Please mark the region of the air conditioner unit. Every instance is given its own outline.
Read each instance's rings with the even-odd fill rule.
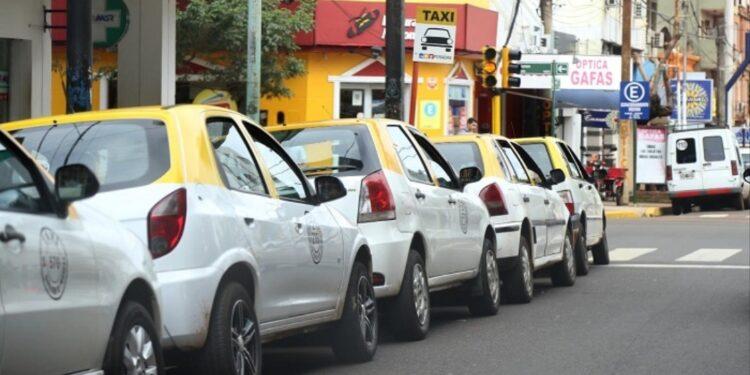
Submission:
[[[657,48],[663,48],[665,43],[665,38],[663,33],[661,32],[655,32],[652,37],[652,47]]]
[[[643,4],[639,1],[637,1],[634,6],[634,18],[639,19],[640,19],[644,18],[643,11]]]
[[[537,37],[536,46],[540,47],[543,51],[546,51],[550,46],[551,37],[550,34],[545,34]]]

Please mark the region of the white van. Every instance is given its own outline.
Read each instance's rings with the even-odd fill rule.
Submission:
[[[666,176],[669,195],[672,202],[673,213],[677,215],[690,211],[693,203],[698,204],[720,202],[731,206],[739,210],[744,209],[750,199],[750,184],[742,179],[743,169],[738,143],[733,132],[727,128],[703,128],[675,132],[668,135]]]

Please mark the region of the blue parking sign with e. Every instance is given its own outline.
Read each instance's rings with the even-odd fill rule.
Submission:
[[[437,109],[435,104],[433,103],[427,103],[424,108],[424,112],[426,116],[431,117],[435,116],[437,112]]]
[[[650,101],[650,87],[648,82],[638,81],[621,81],[620,98],[620,108],[619,115],[620,119],[629,120],[648,120],[650,115],[649,103]]]

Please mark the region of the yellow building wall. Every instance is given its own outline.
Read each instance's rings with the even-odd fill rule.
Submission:
[[[52,54],[51,100],[51,115],[58,115],[66,113],[66,98],[63,84],[67,65],[66,62],[66,52],[65,47],[54,47]],[[117,65],[117,53],[99,49],[94,49],[94,53],[92,59],[92,67],[95,74],[103,69],[116,69]],[[92,110],[101,110],[99,101],[100,93],[100,81],[95,79],[92,83],[91,97],[92,103]]]

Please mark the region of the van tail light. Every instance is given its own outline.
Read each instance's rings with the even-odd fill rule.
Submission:
[[[395,202],[392,193],[385,176],[382,170],[373,173],[367,176],[362,180],[360,190],[358,223],[388,220],[392,220],[396,218],[395,207]]]
[[[564,202],[566,207],[571,215],[574,214],[575,209],[574,207],[574,203],[573,196],[570,190],[564,190],[559,192],[560,197],[561,197]]]
[[[490,216],[504,215],[509,214],[505,203],[503,194],[499,187],[496,183],[492,183],[481,190],[479,194],[480,199],[483,201],[487,208]]]
[[[154,259],[161,257],[169,253],[178,245],[184,230],[186,219],[186,190],[182,188],[171,193],[159,201],[150,211],[148,215],[148,241],[149,249]]]
[[[731,162],[731,171],[733,176],[737,176],[739,174],[737,161],[733,160]]]
[[[668,181],[672,181],[673,179],[673,174],[672,167],[669,165],[667,165],[666,168],[666,180]]]

